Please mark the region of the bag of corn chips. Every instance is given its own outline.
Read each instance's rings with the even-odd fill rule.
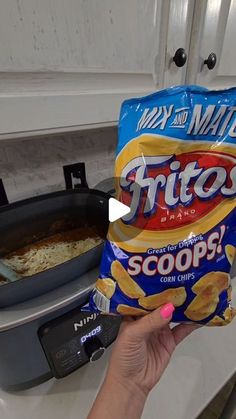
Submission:
[[[234,313],[231,303],[230,271],[236,252],[236,88],[218,91],[212,91],[196,86],[180,86],[167,89],[142,98],[131,99],[124,102],[121,108],[119,127],[119,139],[115,167],[116,189],[116,198],[131,208],[129,214],[110,224],[101,264],[100,275],[90,299],[90,310],[127,315],[142,315],[168,302],[172,302],[176,308],[173,318],[174,322],[195,322],[210,325],[225,325],[232,320]]]

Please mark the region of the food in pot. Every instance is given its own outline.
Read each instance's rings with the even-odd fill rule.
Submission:
[[[23,277],[30,276],[54,267],[82,254],[98,245],[103,241],[100,237],[96,235],[92,228],[84,227],[86,228],[79,228],[64,232],[59,233],[24,247],[7,255],[1,259],[3,263]]]

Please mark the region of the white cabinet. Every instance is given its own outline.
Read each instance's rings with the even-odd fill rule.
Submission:
[[[36,133],[56,132],[116,124],[119,116],[120,103],[128,97],[141,96],[171,85],[193,83],[215,88],[219,88],[236,84],[236,51],[234,47],[236,36],[236,0],[66,0],[0,0],[0,138],[31,135]],[[180,68],[172,59],[179,48],[183,49],[187,59],[186,64]],[[214,70],[209,70],[204,62],[211,52],[216,54],[217,62]]]
[[[206,86],[215,89],[219,89],[229,87],[236,85],[236,50],[235,46],[236,38],[236,0],[203,0],[195,2],[195,6],[193,23],[192,28],[192,35],[188,62],[186,83],[197,84]],[[217,59],[215,67],[209,70],[205,62],[211,53],[215,54]]]
[[[165,62],[163,86],[161,87],[168,87],[172,85],[185,84],[187,63],[182,67],[178,67],[173,60],[176,52],[179,48],[183,48],[188,58],[189,45],[190,43],[192,21],[193,17],[194,5],[195,4],[194,0],[166,0],[165,5],[169,4],[167,34],[165,42]]]
[[[76,129],[87,126],[114,124],[118,120],[120,104],[125,98],[147,94],[170,84],[184,83],[186,67],[179,68],[173,62],[172,58],[179,46],[188,49],[190,38],[189,27],[192,19],[194,0],[67,0],[1,0],[0,10],[0,137],[31,134],[36,131]]]
[[[162,2],[134,0],[116,2],[108,0],[97,1],[91,0],[86,1],[80,0],[20,0],[3,0],[1,18],[1,38],[5,40],[0,46],[1,61],[0,66],[1,71],[37,71],[49,71],[91,73],[118,74],[128,73],[133,74],[152,74],[154,61],[159,52],[159,33]]]

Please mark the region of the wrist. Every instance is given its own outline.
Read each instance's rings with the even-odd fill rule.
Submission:
[[[115,393],[120,395],[124,401],[126,399],[134,401],[135,400],[141,402],[139,403],[144,405],[148,396],[149,392],[144,390],[138,385],[133,381],[127,378],[120,377],[113,374],[108,370],[107,374],[104,381],[104,386],[117,392]]]
[[[146,394],[133,384],[131,385],[129,380],[124,380],[114,376],[111,372],[108,372],[91,411],[87,419],[111,419],[109,418],[118,419],[124,418],[135,419],[140,419],[145,403],[147,396]]]

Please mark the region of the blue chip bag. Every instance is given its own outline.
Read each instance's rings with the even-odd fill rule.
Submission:
[[[210,325],[225,325],[231,321],[235,313],[231,305],[231,289],[229,273],[236,253],[236,88],[218,91],[210,91],[204,88],[195,86],[180,86],[167,89],[142,98],[129,99],[122,104],[119,125],[119,139],[115,166],[116,188],[117,199],[131,207],[130,213],[110,225],[100,268],[100,275],[90,299],[90,309],[107,313],[118,313],[124,315],[142,315],[168,302],[172,302],[176,308],[173,317],[174,322],[194,322]]]

